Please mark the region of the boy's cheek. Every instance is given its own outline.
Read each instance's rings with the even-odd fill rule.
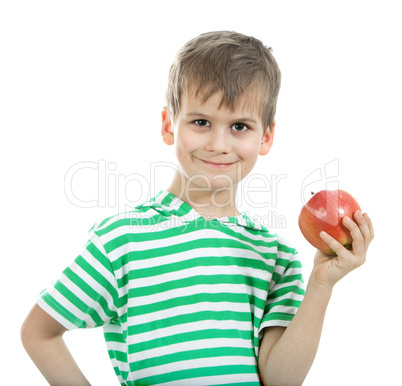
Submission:
[[[179,148],[181,152],[187,152],[189,153],[202,146],[196,135],[177,135],[176,138],[176,143],[178,150]]]

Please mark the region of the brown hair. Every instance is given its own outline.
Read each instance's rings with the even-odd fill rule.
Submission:
[[[186,92],[195,91],[195,96],[201,98],[204,102],[217,92],[222,92],[222,99],[219,108],[223,105],[233,110],[239,97],[246,97],[245,102],[250,107],[257,108],[265,129],[272,126],[275,115],[281,75],[278,65],[271,53],[272,49],[267,47],[258,39],[235,32],[227,31],[218,31],[203,34],[191,40],[180,49],[170,69],[166,94],[166,101],[167,107],[173,119],[177,116],[180,106],[181,95]]]

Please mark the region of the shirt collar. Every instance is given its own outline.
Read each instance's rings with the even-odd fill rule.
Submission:
[[[162,190],[156,195],[141,205],[137,206],[137,208],[150,207],[168,217],[171,215],[181,217],[183,221],[193,221],[202,219],[200,214],[188,204],[173,194],[166,190]],[[263,225],[252,221],[248,215],[243,211],[240,215],[231,217],[223,217],[204,221],[218,221],[221,223],[231,227],[240,226],[248,229],[266,232],[269,232]]]

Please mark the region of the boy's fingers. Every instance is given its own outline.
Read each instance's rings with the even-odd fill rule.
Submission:
[[[321,232],[320,235],[324,242],[327,243],[330,248],[339,256],[345,249],[343,245],[341,244],[331,236],[325,232]]]
[[[354,219],[358,225],[363,236],[365,240],[371,240],[371,234],[369,226],[366,218],[360,210],[356,211],[355,210],[354,216],[353,214]]]
[[[343,219],[343,223],[350,231],[352,239],[352,246],[353,252],[358,253],[363,253],[364,251],[364,238],[363,233],[361,227],[355,222],[351,219],[349,217],[345,216]],[[361,222],[359,217],[359,222]],[[367,230],[368,232],[368,227]]]
[[[366,221],[367,225],[369,229],[370,241],[374,238],[374,230],[372,222],[368,214],[367,213],[363,213],[365,214],[363,215]]]

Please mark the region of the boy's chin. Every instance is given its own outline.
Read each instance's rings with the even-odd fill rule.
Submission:
[[[233,181],[232,179],[224,178],[217,178],[215,179],[192,180],[187,186],[188,190],[192,192],[205,193],[219,193],[219,191],[225,192],[224,191],[228,192],[234,190],[236,190],[237,186],[237,182]]]
[[[189,187],[186,191],[185,195],[188,201],[194,201],[194,205],[203,205],[207,206],[212,205],[221,208],[229,206],[234,206],[236,199],[236,188],[232,186],[212,185],[214,186],[195,186]]]

